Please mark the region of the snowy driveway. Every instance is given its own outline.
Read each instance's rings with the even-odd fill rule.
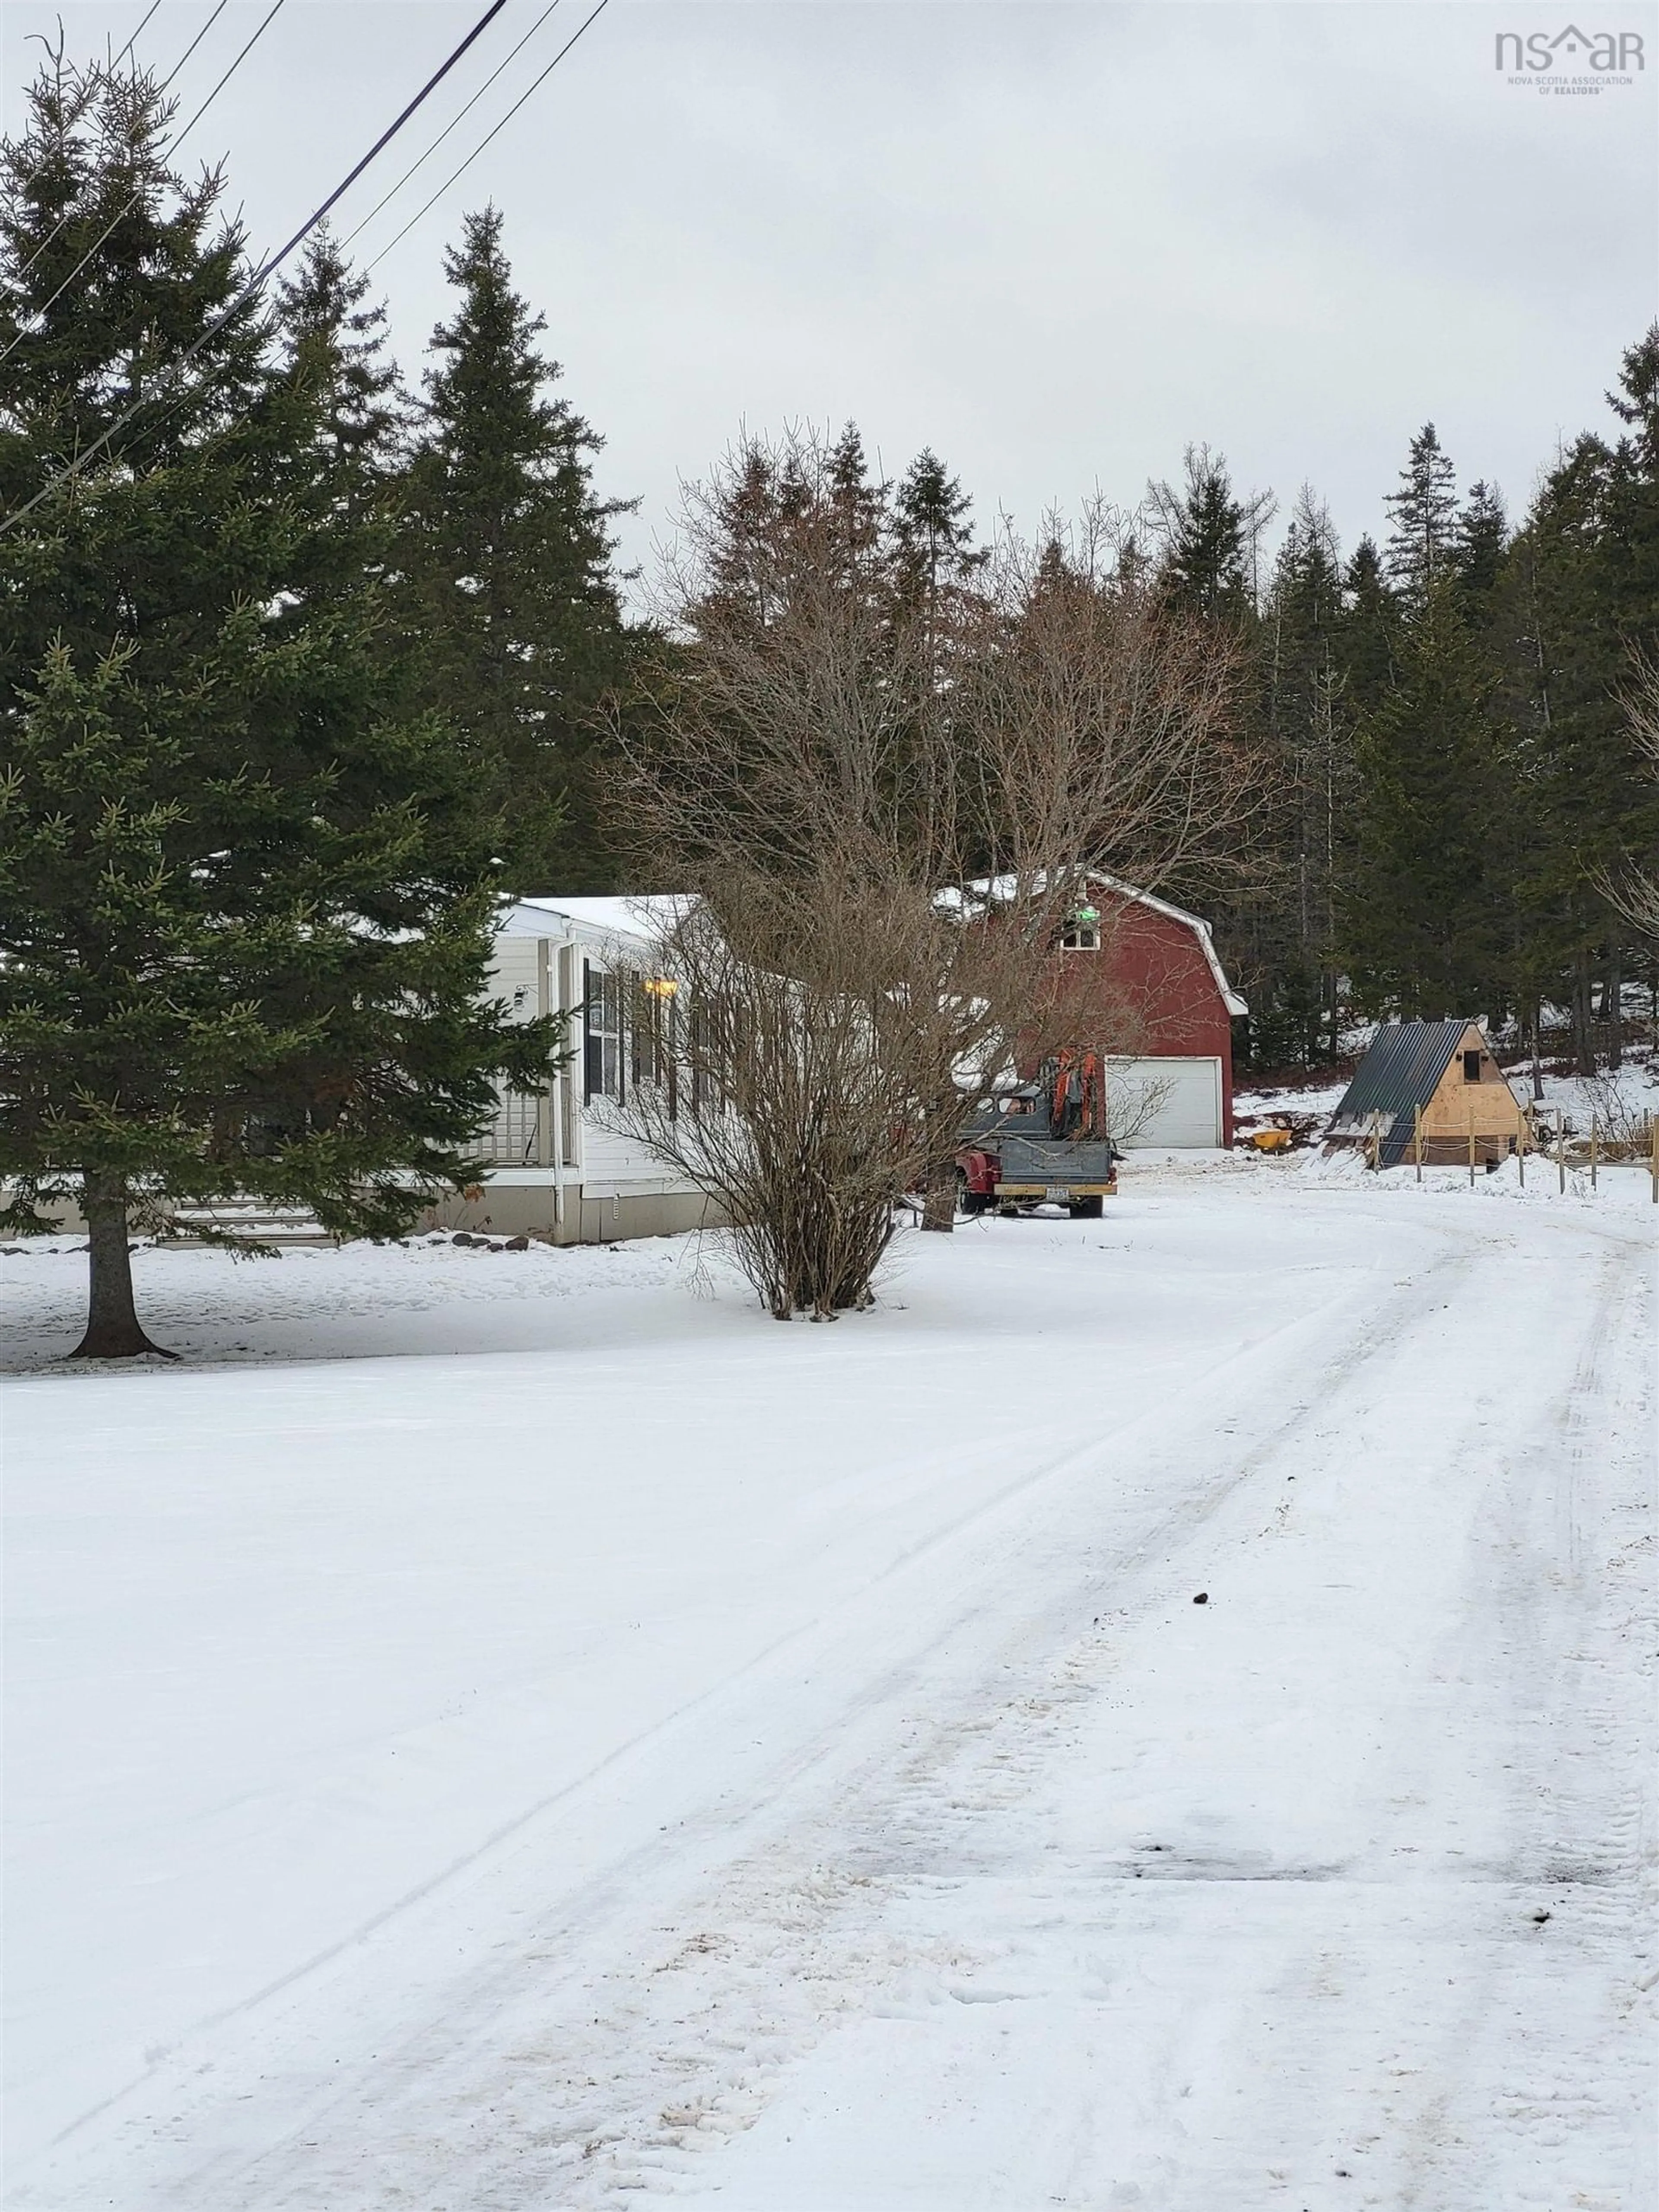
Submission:
[[[141,1255],[145,1294],[198,1364],[118,1377],[42,1373],[7,1384],[11,2203],[137,2212],[473,2212],[716,2202],[728,2212],[1420,2207],[1423,2212],[1650,2212],[1659,2199],[1653,2096],[1654,1247],[1647,1208],[1480,1192],[1345,1189],[1227,1170],[1139,1174],[1103,1224],[995,1224],[909,1243],[885,1311],[825,1330],[758,1321],[725,1283],[690,1297],[675,1245],[608,1254],[346,1252],[233,1271],[218,1255]],[[0,1262],[33,1359],[64,1328],[71,1260]]]

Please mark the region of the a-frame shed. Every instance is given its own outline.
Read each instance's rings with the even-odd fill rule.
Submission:
[[[1493,1058],[1480,1026],[1471,1021],[1388,1023],[1381,1027],[1336,1109],[1328,1137],[1334,1144],[1364,1144],[1379,1135],[1379,1164],[1390,1167],[1412,1158],[1419,1114],[1424,1161],[1459,1164],[1468,1158],[1472,1136],[1476,1157],[1486,1161],[1506,1157],[1516,1149],[1525,1125],[1522,1109]]]

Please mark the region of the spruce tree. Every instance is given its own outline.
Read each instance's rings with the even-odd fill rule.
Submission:
[[[954,652],[964,618],[969,617],[973,580],[989,559],[988,549],[975,548],[971,500],[929,447],[916,458],[893,492],[890,526],[893,585],[900,607],[922,614],[923,644],[936,683],[948,682]]]
[[[1341,902],[1340,931],[1358,1000],[1370,1012],[1430,1019],[1478,1015],[1504,1003],[1504,882],[1493,861],[1492,831],[1499,811],[1505,769],[1502,735],[1490,714],[1492,680],[1462,617],[1453,579],[1437,582],[1401,636],[1395,685],[1361,721],[1356,746],[1359,781],[1357,852]]]
[[[1429,422],[1411,441],[1407,466],[1401,473],[1401,489],[1384,501],[1393,518],[1386,553],[1388,574],[1407,607],[1415,611],[1424,607],[1432,589],[1453,563],[1456,542],[1457,507],[1453,463],[1441,447],[1434,423]]]
[[[1344,617],[1341,566],[1334,532],[1325,505],[1304,485],[1275,563],[1264,621],[1267,724],[1273,764],[1268,830],[1276,865],[1255,898],[1262,910],[1257,970],[1251,985],[1250,1057],[1263,1065],[1307,1064],[1335,1053],[1340,1012],[1334,959],[1335,897],[1346,848],[1352,774],[1350,715],[1340,655]]]
[[[1456,519],[1450,561],[1468,620],[1478,625],[1487,620],[1503,568],[1509,537],[1507,517],[1503,497],[1497,487],[1477,480]]]
[[[368,279],[350,267],[325,227],[308,242],[295,277],[280,284],[276,302],[287,365],[315,425],[301,461],[301,491],[308,487],[321,525],[345,568],[348,586],[357,572],[348,565],[362,555],[383,560],[390,552],[401,443],[407,429],[408,404],[388,349],[385,305],[368,303]],[[367,531],[370,542],[360,547],[358,535]]]
[[[972,500],[930,447],[915,459],[893,493],[892,528],[902,586],[936,611],[944,594],[985,565],[988,551],[973,546]]]
[[[885,586],[885,540],[890,486],[884,481],[872,480],[861,435],[856,424],[849,420],[826,454],[823,486],[829,513],[839,527],[844,541],[848,582],[865,589],[878,591]],[[786,496],[792,500],[802,496],[805,487],[791,485]]]
[[[319,562],[315,458],[325,429],[315,386],[276,355],[258,301],[234,308],[247,277],[240,232],[219,219],[220,176],[186,187],[167,166],[167,109],[152,80],[50,67],[31,93],[29,128],[0,153],[0,265],[7,283],[0,367],[0,490],[11,526],[0,533],[0,715],[6,765],[0,784],[0,1155],[11,1231],[47,1227],[64,1199],[77,1198],[88,1230],[91,1299],[82,1355],[125,1356],[152,1349],[133,1310],[128,1233],[165,1218],[173,1201],[246,1192],[308,1204],[337,1232],[399,1231],[438,1192],[474,1179],[471,1147],[503,1079],[528,1087],[546,1075],[548,1025],[513,1026],[484,997],[495,881],[476,771],[440,722],[397,716],[377,648],[374,592]],[[94,465],[61,480],[135,399],[144,404]]]
[[[1372,538],[1362,536],[1346,566],[1344,579],[1344,616],[1340,653],[1349,702],[1357,714],[1377,707],[1391,690],[1396,678],[1396,647],[1403,617],[1400,599],[1387,580],[1380,552]]]
[[[562,371],[536,346],[546,323],[514,288],[500,212],[492,206],[465,219],[460,244],[446,256],[446,273],[459,295],[453,319],[436,328],[405,492],[399,624],[427,702],[465,732],[485,769],[488,798],[514,824],[508,858],[517,879],[544,891],[611,889],[614,865],[599,829],[597,708],[627,678],[631,659],[614,575],[610,523],[629,503],[599,499],[590,469],[603,441],[553,388]]]
[[[1182,485],[1149,483],[1146,514],[1147,534],[1157,549],[1155,573],[1158,591],[1173,611],[1215,625],[1220,647],[1239,666],[1237,735],[1261,763],[1260,786],[1267,794],[1268,818],[1258,828],[1258,866],[1232,881],[1208,908],[1230,963],[1262,1017],[1249,1031],[1249,1056],[1261,1066],[1286,1048],[1285,1025],[1279,1018],[1287,963],[1296,965],[1287,904],[1293,807],[1273,756],[1271,659],[1255,606],[1255,564],[1260,533],[1273,510],[1270,495],[1239,499],[1224,459],[1204,445],[1186,448]],[[1304,1024],[1295,1017],[1289,1024],[1291,1057]]]
[[[1274,503],[1269,495],[1257,495],[1245,501],[1236,496],[1225,459],[1205,445],[1186,449],[1184,483],[1179,489],[1165,483],[1149,487],[1149,498],[1162,544],[1161,580],[1169,601],[1185,611],[1243,626],[1252,611],[1255,585],[1255,565],[1259,534],[1271,517]]]

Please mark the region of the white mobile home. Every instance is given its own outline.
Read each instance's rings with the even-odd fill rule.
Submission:
[[[642,1061],[661,1056],[676,1013],[672,996],[653,990],[649,932],[653,902],[611,897],[524,899],[504,910],[499,923],[490,988],[525,1019],[564,1012],[570,1054],[537,1096],[504,1095],[481,1151],[491,1164],[488,1181],[473,1194],[444,1202],[430,1216],[434,1225],[547,1237],[556,1243],[600,1242],[676,1232],[707,1224],[715,1218],[702,1194],[617,1125]]]

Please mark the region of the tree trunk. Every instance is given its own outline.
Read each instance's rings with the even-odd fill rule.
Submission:
[[[957,1199],[958,1180],[956,1169],[952,1166],[942,1171],[935,1171],[927,1184],[921,1227],[925,1231],[951,1233],[953,1230]]]
[[[1576,1071],[1580,1076],[1591,1077],[1596,1073],[1591,1026],[1591,989],[1589,948],[1581,948],[1576,956],[1572,1002],[1572,1021]]]
[[[1608,1050],[1608,1066],[1616,1071],[1622,1066],[1622,961],[1620,948],[1615,945],[1609,951],[1604,994],[1605,1012],[1611,1025]]]
[[[1532,1010],[1530,1024],[1530,1054],[1532,1095],[1534,1103],[1542,1103],[1544,1097],[1544,1085],[1540,1048],[1540,1036],[1541,1022],[1541,1006],[1535,1003]]]
[[[120,1358],[151,1354],[171,1358],[176,1356],[151,1343],[138,1323],[135,1310],[128,1244],[127,1201],[121,1177],[88,1173],[83,1179],[82,1205],[88,1231],[89,1286],[88,1319],[82,1341],[70,1357],[78,1358]]]

